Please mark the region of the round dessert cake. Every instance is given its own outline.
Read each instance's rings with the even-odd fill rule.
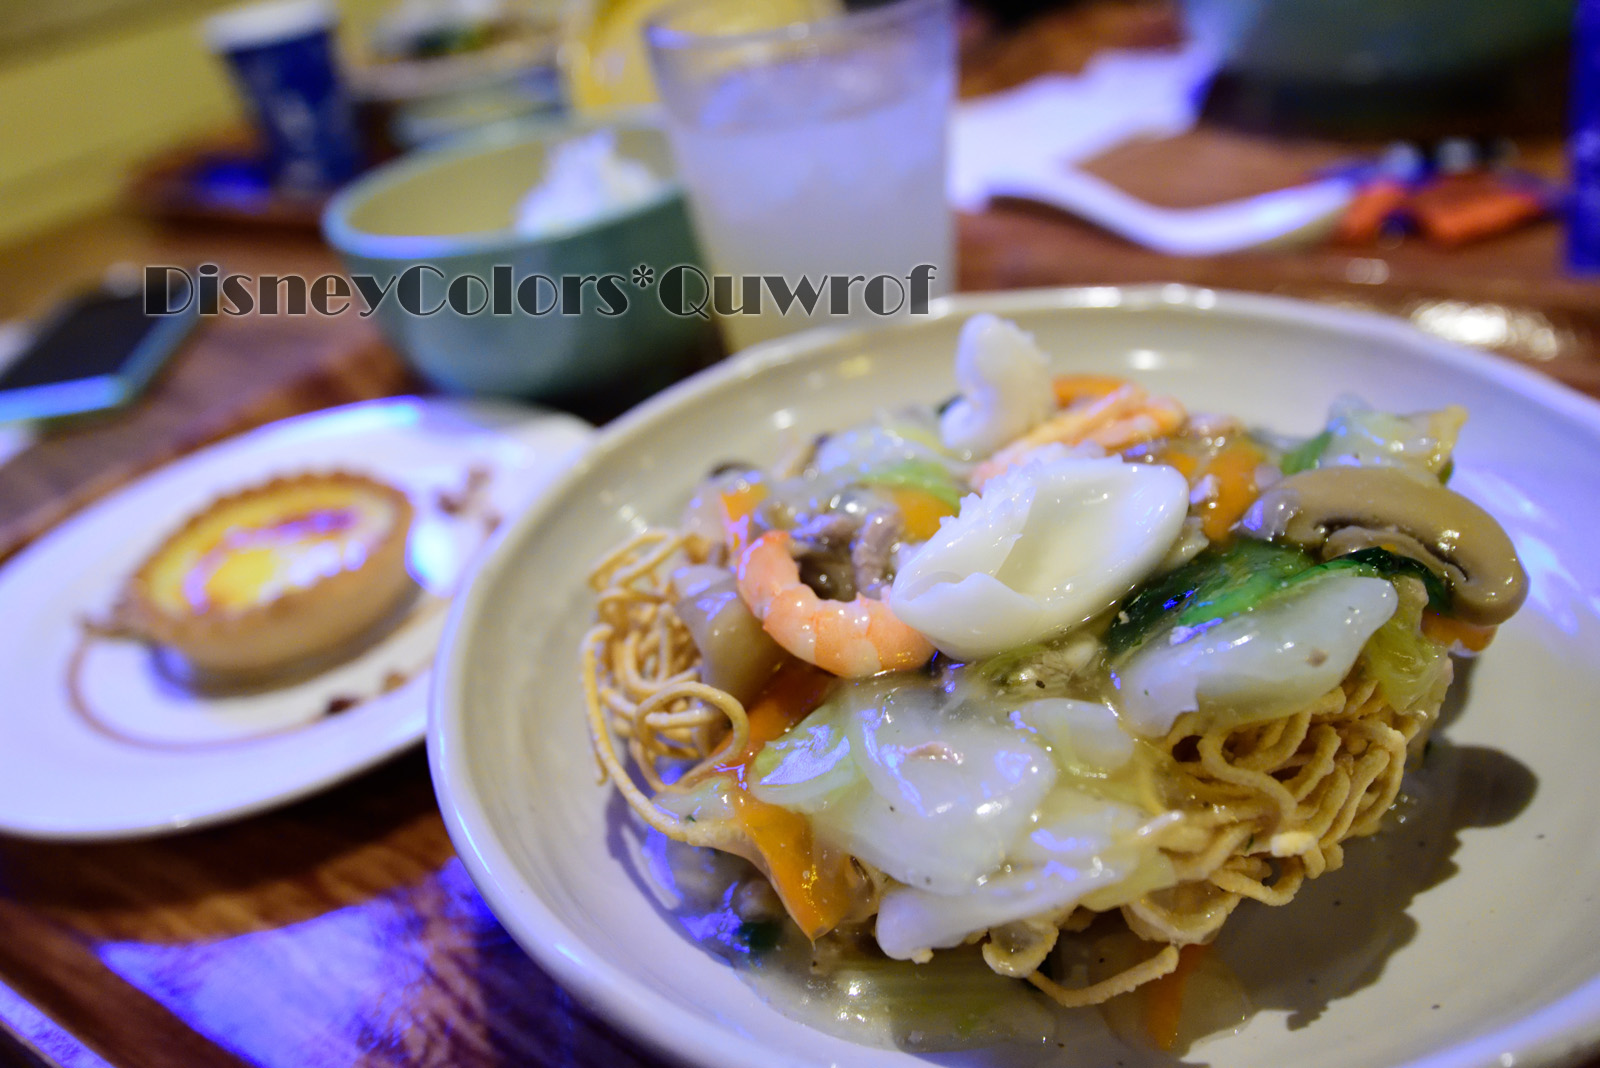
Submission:
[[[415,587],[406,566],[406,544],[414,510],[404,492],[368,477],[337,472],[279,478],[218,499],[196,514],[152,552],[130,578],[118,613],[120,623],[139,637],[175,651],[198,673],[229,677],[254,677],[292,670],[340,653],[388,620]]]

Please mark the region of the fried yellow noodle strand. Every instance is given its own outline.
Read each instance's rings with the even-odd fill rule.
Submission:
[[[686,837],[678,821],[660,809],[634,781],[616,748],[620,738],[635,769],[654,793],[666,788],[656,767],[661,759],[702,760],[727,738],[741,748],[749,732],[744,706],[734,696],[700,681],[699,654],[688,631],[673,609],[670,569],[682,561],[702,562],[704,553],[696,539],[676,531],[654,528],[641,532],[605,556],[593,569],[589,582],[598,595],[597,620],[583,638],[581,671],[590,737],[601,780],[611,779],[634,811],[653,828],[678,840]]]
[[[1181,717],[1162,743],[1176,770],[1178,791],[1204,807],[1190,816],[1190,834],[1168,836],[1164,842],[1181,881],[1177,886],[1150,894],[1121,908],[1127,923],[1142,938],[1178,945],[1211,941],[1237,903],[1246,897],[1275,907],[1290,902],[1305,881],[1342,866],[1344,841],[1374,833],[1397,796],[1412,743],[1424,736],[1437,714],[1437,708],[1404,713],[1393,708],[1359,669],[1342,684],[1296,714],[1266,722],[1206,729],[1194,714]]]
[[[1096,1005],[1168,974],[1177,968],[1180,954],[1176,946],[1168,945],[1154,956],[1100,982],[1078,989],[1064,988],[1038,971],[1028,976],[1028,981],[1060,1005],[1067,1008],[1078,1008]]]

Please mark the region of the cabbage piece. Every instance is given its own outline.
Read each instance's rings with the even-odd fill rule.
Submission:
[[[1032,813],[1057,780],[1057,768],[1047,751],[1028,735],[980,716],[947,715],[923,693],[898,691],[878,707],[847,718],[845,728],[870,789],[859,790],[813,817],[815,824],[851,852],[903,882],[941,893],[961,893],[1002,863],[1009,843],[1026,827]]]
[[[1424,603],[1437,612],[1449,614],[1451,610],[1451,595],[1448,583],[1420,560],[1379,547],[1368,547],[1329,560],[1290,581],[1296,582],[1339,570],[1388,578],[1394,581],[1405,578],[1416,580],[1422,585]]]
[[[1056,1016],[1051,1007],[1027,986],[994,973],[976,950],[947,954],[932,966],[915,965],[902,961],[857,957],[826,973],[849,1012],[864,1020],[888,1013],[896,1047],[918,1053],[984,1048],[1015,1040],[1031,1040],[1037,1045],[1040,1036],[1054,1034]]]
[[[1014,718],[1036,731],[1049,745],[1057,760],[1072,766],[1074,771],[1091,775],[1101,774],[1121,768],[1133,757],[1135,742],[1119,725],[1114,709],[1104,704],[1068,698],[1044,698],[1028,702],[1013,714]]]
[[[840,495],[852,492],[850,487],[865,486],[873,475],[891,471],[886,487],[892,486],[894,478],[917,476],[931,483],[943,474],[944,480],[964,486],[965,471],[971,467],[945,451],[939,442],[930,411],[911,411],[880,415],[878,419],[823,437],[804,476],[776,481],[770,485],[770,497],[794,514],[813,515],[831,511],[839,504]]]
[[[1420,627],[1422,611],[1429,601],[1419,582],[1404,579],[1396,583],[1400,602],[1393,616],[1371,636],[1362,654],[1364,670],[1375,680],[1384,699],[1397,710],[1403,712],[1422,712],[1436,710],[1442,702],[1454,673],[1446,646],[1424,635]]]
[[[1133,785],[1138,748],[1107,705],[1067,699],[1017,699],[995,691],[981,673],[971,670],[943,683],[928,677],[887,677],[845,685],[822,707],[760,752],[749,787],[756,798],[808,815],[818,840],[846,851],[891,877],[878,918],[879,945],[893,958],[920,959],[931,949],[953,946],[989,926],[1058,913],[1091,894],[1110,907],[1172,881],[1171,869],[1140,829],[1150,820]]]
[[[931,888],[942,893],[960,893],[1002,864],[1007,847],[1057,780],[1058,768],[1038,738],[931,686],[890,681],[849,687],[758,756],[759,775],[750,786],[755,797],[805,813],[825,838],[904,883]]]
[[[948,467],[925,459],[905,459],[883,467],[867,471],[860,480],[867,486],[888,489],[909,489],[921,491],[954,509],[958,508],[960,499],[968,492],[965,483],[957,478]]]
[[[1313,567],[1314,559],[1298,548],[1249,539],[1239,539],[1225,549],[1206,549],[1185,565],[1157,577],[1127,599],[1106,634],[1107,651],[1115,657],[1135,647],[1152,634],[1175,621],[1188,627],[1247,610],[1282,588],[1285,579]]]
[[[825,704],[783,735],[765,746],[752,763],[754,779],[750,790],[758,799],[798,811],[815,810],[861,780],[860,771],[850,757],[850,743],[841,726],[836,707]]]
[[[1134,834],[1146,819],[1136,808],[1074,790],[1056,790],[1036,815],[1031,831],[1015,850],[1013,862],[964,894],[941,894],[913,886],[890,888],[882,898],[876,926],[877,941],[888,956],[907,960],[926,950],[957,946],[972,932],[1036,916],[1060,914],[1095,892],[1108,893],[1153,861],[1158,852],[1144,847]],[[1159,861],[1154,861],[1155,883],[1161,883]],[[1172,883],[1172,870],[1167,863],[1165,885]],[[1134,897],[1155,887],[1145,886],[1130,895]]]
[[[1314,468],[1332,440],[1332,431],[1324,430],[1286,451],[1281,458],[1279,466],[1285,476],[1295,474]]]
[[[1293,713],[1334,687],[1349,672],[1370,636],[1393,615],[1399,598],[1392,583],[1385,579],[1335,572],[1276,596],[1251,612],[1193,627],[1178,627],[1146,643],[1116,671],[1120,713],[1131,730],[1145,736],[1163,736],[1181,714],[1204,708],[1224,721],[1242,723]]]
[[[1243,538],[1225,549],[1204,551],[1187,565],[1153,580],[1127,600],[1108,629],[1105,643],[1112,656],[1123,655],[1166,627],[1193,628],[1255,609],[1286,591],[1336,572],[1393,579],[1407,577],[1418,579],[1426,590],[1427,603],[1436,611],[1449,613],[1451,597],[1447,583],[1420,561],[1379,547],[1364,548],[1315,565],[1311,556],[1298,548]]]
[[[868,423],[827,436],[819,446],[813,460],[813,467],[822,475],[839,475],[854,478],[869,472],[884,470],[909,461],[934,465],[949,470],[958,470],[961,465],[943,449],[934,435],[907,416]]]
[[[1374,410],[1356,397],[1344,396],[1333,402],[1325,431],[1285,454],[1281,465],[1285,475],[1315,467],[1338,465],[1398,467],[1424,478],[1446,481],[1450,473],[1451,455],[1466,417],[1466,409],[1453,405],[1437,411],[1400,415]]]

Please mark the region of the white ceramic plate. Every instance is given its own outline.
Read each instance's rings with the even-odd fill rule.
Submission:
[[[592,431],[577,418],[502,405],[403,399],[356,405],[279,422],[180,459],[98,502],[41,538],[0,571],[0,830],[34,837],[101,840],[192,828],[262,810],[338,782],[418,741],[425,726],[428,669],[442,629],[447,601],[487,539],[492,516],[519,512],[572,461]],[[284,474],[335,468],[369,473],[407,491],[417,512],[408,547],[408,566],[424,591],[404,625],[358,656],[309,679],[265,692],[203,697],[169,681],[142,644],[93,640],[81,660],[81,702],[70,701],[66,681],[82,618],[104,618],[128,574],[187,516],[223,494]],[[475,467],[490,475],[465,512],[448,506]]]
[[[868,333],[807,335],[751,351],[662,395],[604,433],[582,463],[537,507],[509,526],[452,614],[437,667],[429,739],[434,778],[454,842],[491,907],[525,948],[588,1003],[651,1045],[698,1065],[909,1066],[927,1058],[851,1044],[793,1021],[760,999],[725,963],[696,947],[654,903],[633,862],[636,834],[609,790],[595,786],[582,721],[575,648],[592,612],[581,565],[649,520],[674,520],[693,482],[719,459],[774,460],[782,430],[808,434],[862,420],[877,406],[936,401],[952,393],[951,354],[961,320],[978,310],[1008,315],[1033,333],[1060,368],[1126,373],[1204,410],[1229,412],[1286,432],[1313,433],[1338,393],[1355,390],[1379,406],[1408,411],[1459,402],[1471,410],[1453,485],[1492,509],[1513,536],[1532,579],[1532,596],[1470,675],[1464,701],[1417,781],[1403,824],[1349,848],[1347,867],[1312,884],[1286,909],[1244,904],[1217,944],[1258,1008],[1243,1030],[1195,1045],[1191,1060],[1247,1068],[1352,1068],[1364,1065],[1478,1066],[1569,1063],[1600,1038],[1600,831],[1593,800],[1600,722],[1592,696],[1600,690],[1600,559],[1594,530],[1600,525],[1600,405],[1517,366],[1429,338],[1396,321],[1295,302],[1172,287],[1043,291],[950,299],[928,320]],[[1031,1053],[939,1055],[941,1063],[1101,1066],[1172,1062],[1119,1045],[1092,1011],[1074,1014],[1050,1044]]]

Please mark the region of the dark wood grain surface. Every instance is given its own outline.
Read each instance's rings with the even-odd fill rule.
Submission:
[[[146,842],[90,846],[40,844],[0,836],[0,1063],[129,1068],[320,1068],[337,1065],[564,1066],[626,1068],[660,1063],[578,1005],[514,946],[475,893],[445,834],[422,755],[416,751],[317,798],[230,826]],[[1477,340],[1600,395],[1600,288],[1561,273],[1559,227],[1548,223],[1454,253],[1420,245],[1174,260],[1135,248],[1078,223],[1034,208],[1008,206],[960,219],[961,283],[967,290],[1079,283],[1168,281],[1300,295],[1393,312],[1443,332],[1477,329]],[[253,320],[207,326],[136,412],[51,437],[0,469],[0,555],[97,494],[172,455],[270,418],[412,387],[396,357],[361,320]],[[236,269],[321,271],[334,265],[329,253],[308,238],[163,230],[116,212],[78,223],[0,254],[0,319],[35,313],[76,284],[92,281],[111,263],[224,261]],[[1370,147],[1270,140],[1206,127],[1173,141],[1127,146],[1096,162],[1093,170],[1158,203],[1193,204],[1289,184],[1328,160]],[[971,92],[1004,87],[1047,69],[1072,69],[1103,44],[1161,45],[1174,35],[1165,5],[1113,3],[1053,16],[1020,35],[968,38],[964,87]],[[1525,145],[1529,165],[1558,174],[1558,146]]]
[[[233,826],[144,843],[74,846],[7,841],[0,850],[0,977],[111,1064],[155,1068],[250,1064],[284,1068],[314,1065],[646,1065],[652,1060],[578,1006],[517,948],[485,908],[451,849],[437,812],[423,756],[419,751],[313,800]]]
[[[418,384],[369,319],[348,315],[322,318],[220,316],[205,320],[137,401],[122,411],[60,423],[13,461],[0,466],[0,561],[67,514],[157,465],[210,442],[274,420],[333,405],[413,391]],[[339,269],[336,257],[316,239],[304,234],[278,235],[157,227],[120,211],[80,221],[0,252],[0,321],[35,318],[72,293],[97,285],[109,270],[131,271],[151,264],[193,268],[205,261],[249,275],[298,272],[313,277]]]

